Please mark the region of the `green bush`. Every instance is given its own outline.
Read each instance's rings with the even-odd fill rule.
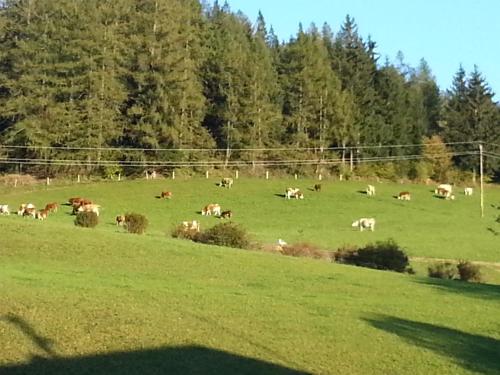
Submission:
[[[461,281],[469,281],[480,282],[482,278],[482,277],[479,266],[467,261],[460,261],[457,266],[459,276]]]
[[[136,213],[127,213],[125,216],[125,227],[129,233],[139,234],[143,234],[145,232],[148,225],[148,221],[146,217],[144,215]]]
[[[409,262],[408,257],[405,253],[397,244],[394,240],[390,239],[386,241],[380,241],[375,244],[370,244],[363,248],[357,249],[338,251],[335,256],[336,261],[343,263],[382,270],[389,270],[399,272],[404,272],[408,270]]]
[[[443,263],[437,263],[428,267],[428,276],[433,278],[448,279],[454,279],[457,275],[457,267],[453,264],[449,262],[445,262]]]
[[[174,228],[171,232],[171,236],[174,238],[185,239],[195,241],[200,236],[200,232],[196,229],[192,229],[188,228],[181,224]]]
[[[89,228],[94,228],[98,223],[98,217],[96,213],[92,212],[78,212],[74,221],[75,225],[77,226]]]
[[[231,222],[227,222],[216,225],[194,237],[194,241],[208,244],[238,248],[249,248],[250,244],[249,237],[246,231],[241,227]]]

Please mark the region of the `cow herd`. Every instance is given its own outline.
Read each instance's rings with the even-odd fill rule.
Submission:
[[[47,203],[44,208],[39,210],[31,203],[22,203],[17,211],[17,215],[25,217],[30,217],[41,220],[47,219],[51,213],[57,212],[59,205],[55,202]],[[101,206],[88,199],[79,197],[73,197],[69,199],[67,204],[72,207],[72,214],[76,214],[82,212],[91,212],[99,216]],[[223,211],[220,205],[216,203],[209,203],[201,209],[201,215],[206,216],[214,216],[224,219],[231,219],[234,213],[230,210]],[[451,184],[439,184],[434,191],[435,196],[447,200],[454,200],[453,187]],[[352,227],[356,228],[360,231],[369,230],[374,231],[376,222],[375,218],[361,218],[352,222]],[[287,187],[284,196],[288,201],[293,198],[297,200],[304,200],[304,195],[300,189],[296,187]],[[200,222],[197,220],[184,221],[179,225],[187,231],[200,231]],[[228,188],[232,188],[234,181],[232,178],[223,178],[217,186]],[[401,191],[395,198],[404,201],[411,201],[411,193],[408,191]],[[367,196],[372,197],[377,193],[374,185],[367,185],[365,192]],[[0,215],[10,215],[11,211],[7,204],[0,204]],[[127,219],[125,215],[118,215],[115,220],[117,225],[121,226],[125,225]],[[158,198],[167,199],[171,199],[174,194],[170,191],[162,191]],[[473,193],[473,188],[467,186],[464,190],[464,196],[471,196]],[[321,184],[315,184],[312,190],[316,192],[321,192]]]

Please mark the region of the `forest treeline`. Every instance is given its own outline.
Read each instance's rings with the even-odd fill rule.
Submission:
[[[9,147],[0,147],[0,170],[6,172],[20,169],[36,174],[64,172],[77,166],[57,165],[54,160],[76,160],[88,162],[84,169],[98,170],[97,163],[112,160],[143,162],[150,160],[167,160],[187,163],[210,159],[246,162],[323,158],[325,149],[336,147],[335,156],[349,164],[362,158],[422,154],[425,147],[401,148],[383,146],[421,144],[425,139],[450,143],[482,141],[500,145],[500,109],[487,82],[477,68],[468,73],[459,67],[448,91],[440,92],[429,66],[423,59],[417,67],[408,66],[401,55],[393,62],[380,60],[375,41],[360,35],[354,19],[348,16],[335,33],[328,24],[304,28],[299,24],[297,35],[281,43],[261,13],[253,23],[243,14],[233,12],[227,4],[209,4],[195,0],[5,0],[0,3],[0,143]],[[470,172],[477,167],[477,156],[457,156],[452,160],[457,168]],[[498,159],[487,159],[485,168],[489,174],[499,173]],[[471,144],[454,145],[454,151],[470,151]],[[406,176],[415,165],[409,162],[398,173]],[[380,147],[361,148],[360,144]]]

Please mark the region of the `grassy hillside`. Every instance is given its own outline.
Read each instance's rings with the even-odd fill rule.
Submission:
[[[403,187],[415,194],[412,202],[400,202],[391,196],[404,188],[397,185],[377,185],[377,197],[369,198],[357,192],[363,184],[324,183],[321,194],[306,190],[313,182],[243,180],[231,190],[216,187],[213,181],[199,180],[183,181],[137,181],[61,187],[31,191],[14,190],[0,196],[0,201],[14,206],[30,200],[39,206],[53,200],[61,202],[76,195],[92,198],[103,206],[101,224],[95,229],[75,228],[67,206],[44,222],[13,216],[1,218],[0,274],[0,374],[123,374],[185,374],[290,374],[303,373],[326,374],[495,374],[500,372],[500,327],[497,320],[500,309],[500,286],[471,284],[391,273],[257,252],[207,246],[170,238],[164,234],[179,220],[200,219],[205,228],[219,222],[219,218],[206,218],[197,213],[205,203],[216,202],[236,212],[235,220],[250,230],[256,240],[273,243],[280,237],[290,242],[302,239],[330,247],[345,243],[360,243],[393,237],[414,255],[489,260],[498,260],[498,240],[488,227],[493,226],[496,209],[488,205],[485,220],[477,220],[477,197],[450,202],[433,199],[428,187]],[[147,236],[128,235],[114,225],[114,215],[131,210],[147,214],[151,224]],[[375,233],[352,231],[349,223],[358,216],[373,216],[379,221]],[[305,201],[287,201],[279,195],[285,187],[296,185],[307,191]],[[170,202],[154,198],[163,190],[172,190],[175,196]],[[487,196],[491,204],[500,194],[492,189]]]
[[[393,238],[413,256],[491,261],[500,261],[500,224],[494,222],[500,211],[491,205],[500,206],[500,188],[490,188],[486,190],[485,218],[479,218],[479,196],[465,197],[462,192],[458,192],[456,201],[446,201],[433,197],[432,187],[416,185],[377,184],[377,196],[369,197],[359,192],[366,186],[361,182],[323,182],[323,190],[320,194],[309,190],[315,181],[273,180],[238,180],[232,190],[217,187],[214,180],[199,179],[179,180],[149,180],[107,183],[44,188],[35,192],[16,190],[0,195],[0,203],[7,203],[14,207],[23,202],[32,202],[41,207],[50,201],[65,202],[70,196],[81,196],[90,198],[103,206],[101,224],[98,230],[115,232],[114,218],[117,214],[132,211],[146,214],[151,224],[148,233],[153,236],[163,236],[182,220],[200,219],[203,229],[216,224],[220,219],[202,217],[199,212],[203,206],[209,203],[220,203],[223,209],[231,209],[235,214],[233,221],[240,223],[251,232],[255,240],[265,243],[275,243],[279,237],[288,242],[307,241],[332,249],[347,244],[363,245],[368,242]],[[374,217],[377,221],[377,231],[360,233],[350,227],[351,222],[360,217]],[[50,218],[50,224],[65,228],[73,227],[73,218],[70,214],[70,206]],[[305,200],[287,200],[282,197],[286,186],[299,186],[306,195]],[[412,193],[412,202],[395,200],[394,195],[406,189]],[[163,190],[171,190],[174,195],[173,200],[163,200],[156,198]],[[18,217],[0,219],[18,221]],[[38,225],[49,225],[49,221]]]
[[[500,287],[442,281],[262,253],[205,246],[160,237],[127,235],[110,231],[96,231],[24,220],[16,223],[10,220],[2,224],[2,234],[11,240],[2,243],[0,283],[2,298],[0,305],[0,336],[3,342],[0,357],[0,374],[84,374],[91,373],[122,374],[124,365],[131,374],[191,373],[198,374],[242,373],[388,374],[475,373],[493,374],[500,372],[500,333],[498,322],[500,307]]]

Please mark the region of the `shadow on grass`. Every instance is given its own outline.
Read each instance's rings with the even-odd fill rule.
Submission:
[[[490,227],[488,227],[487,230],[491,233],[496,236],[499,236],[500,234],[500,232],[499,232],[494,229]]]
[[[442,356],[448,357],[465,369],[484,374],[500,374],[500,341],[490,337],[472,334],[453,329],[431,324],[382,315],[375,315],[363,319],[374,327],[398,336],[411,344],[433,351]]]
[[[468,282],[457,280],[447,280],[428,277],[430,278],[423,278],[416,281],[420,284],[428,285],[442,291],[449,292],[480,298],[487,299],[500,300],[500,285],[485,284]]]
[[[125,374],[132,375],[165,374],[268,374],[289,375],[310,374],[264,361],[250,358],[219,350],[198,346],[161,347],[137,350],[92,354],[82,356],[68,357],[58,356],[54,349],[54,344],[52,340],[41,335],[26,321],[16,315],[8,315],[0,318],[18,329],[25,335],[43,352],[45,356],[33,355],[28,362],[5,365],[0,365],[0,374],[5,375],[14,375],[18,374],[29,375],[98,375],[102,374],[111,375]]]

